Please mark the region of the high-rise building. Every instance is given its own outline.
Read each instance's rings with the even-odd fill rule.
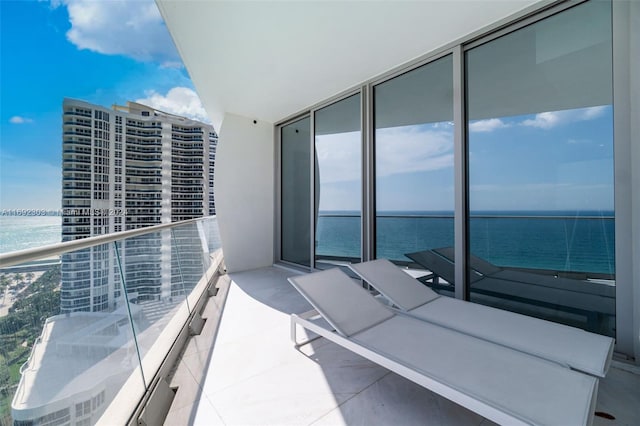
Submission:
[[[63,209],[62,240],[66,241],[199,217],[215,213],[212,182],[217,136],[213,126],[132,102],[111,109],[77,100],[65,99],[63,103],[63,156],[62,203]],[[116,252],[112,244],[65,254],[62,259],[61,312],[90,311],[109,311],[117,308],[123,297],[121,277],[125,278],[129,300],[139,302],[159,300],[184,293],[184,289],[175,283],[182,283],[189,272],[189,264],[182,268],[173,261],[179,237],[168,232],[159,232],[129,241]],[[202,266],[192,265],[199,278]],[[190,238],[183,232],[179,238]]]
[[[218,134],[214,131],[209,134],[209,215],[215,215],[216,213],[215,201],[214,186],[214,179],[215,161],[217,145],[218,141]]]

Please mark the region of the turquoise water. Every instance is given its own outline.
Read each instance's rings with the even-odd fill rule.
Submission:
[[[581,212],[577,215],[573,212],[485,212],[473,214],[470,223],[471,253],[500,266],[611,274],[615,273],[615,232],[613,212]],[[377,257],[408,261],[404,254],[422,250],[454,246],[454,226],[452,213],[395,212],[379,214],[376,221],[377,239]],[[360,257],[360,217],[343,213],[321,213],[318,220],[317,251],[320,256]]]
[[[0,253],[4,253],[23,249],[34,248],[61,242],[61,222],[62,218],[59,216],[0,216]]]
[[[500,266],[615,274],[615,246],[613,213],[583,212],[579,215],[567,212],[524,212],[510,213],[488,212],[472,217],[470,233],[471,249],[474,254]],[[396,260],[409,261],[403,254],[422,250],[453,246],[453,218],[451,213],[395,212],[380,214],[376,221],[377,235],[377,256]],[[0,253],[53,244],[61,241],[61,218],[57,216],[26,217],[0,216]],[[360,217],[347,212],[320,213],[318,221],[317,248],[318,255],[360,258]]]

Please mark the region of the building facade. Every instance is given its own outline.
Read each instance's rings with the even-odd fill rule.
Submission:
[[[141,104],[130,102],[125,106],[115,106],[111,109],[77,100],[65,99],[63,103],[63,158],[62,203],[63,209],[62,240],[67,241],[205,216],[215,211],[211,176],[214,168],[216,133],[211,125],[159,111]],[[129,300],[134,302],[161,300],[185,292],[178,284],[189,272],[173,262],[180,238],[190,238],[186,235],[178,236],[160,232],[126,241],[125,247],[107,245],[66,254],[62,259],[61,311],[65,313],[81,311],[96,312],[115,310],[124,297],[122,276],[125,280]],[[201,276],[201,264],[194,269]]]
[[[216,151],[218,140],[217,132],[213,131],[214,132],[209,133],[209,215],[215,215],[216,213],[215,201],[214,186],[214,175],[215,165]]]

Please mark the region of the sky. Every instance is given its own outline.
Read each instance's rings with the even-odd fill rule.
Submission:
[[[165,111],[209,121],[153,0],[76,0],[18,1],[0,0],[0,103],[0,210],[21,209],[58,210],[61,203],[61,112],[63,98],[70,97],[105,106],[137,101]],[[470,206],[472,210],[613,210],[613,152],[612,107],[604,105],[560,111],[541,111],[535,114],[477,120],[469,124],[469,154]],[[454,202],[453,125],[447,121],[378,129],[376,135],[376,206],[379,211],[451,211]],[[322,135],[316,138],[320,181],[320,210],[358,210],[360,206],[360,132]]]
[[[61,192],[62,102],[65,97],[78,99],[108,107],[114,104],[123,105],[128,101],[137,101],[162,110],[208,122],[204,109],[153,0],[117,0],[101,1],[79,0],[25,1],[0,0],[0,210],[19,209],[58,210],[61,205]]]
[[[471,211],[613,211],[613,108],[609,105],[589,107],[472,121],[468,128],[470,207]],[[440,122],[377,129],[375,137],[376,166],[376,207],[378,211],[454,211],[454,191],[453,122]],[[320,198],[319,207],[321,211],[359,210],[361,205],[360,190],[360,131],[316,136],[320,183]]]

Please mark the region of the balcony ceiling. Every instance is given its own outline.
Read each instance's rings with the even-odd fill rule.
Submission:
[[[156,0],[198,93],[214,124],[218,129],[226,112],[271,122],[275,122],[415,58],[434,50],[534,4],[538,0],[373,2],[365,1],[336,2],[320,1],[301,1],[293,2]]]

